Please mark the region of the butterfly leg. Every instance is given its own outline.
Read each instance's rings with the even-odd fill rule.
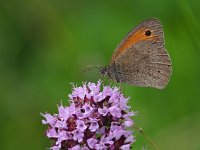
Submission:
[[[120,80],[120,89],[119,87],[121,93],[122,91],[122,82]]]

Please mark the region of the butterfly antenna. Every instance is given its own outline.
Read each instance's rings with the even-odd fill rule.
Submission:
[[[137,131],[143,135],[152,146],[155,150],[160,150],[160,148],[152,141],[150,137],[147,136],[144,132],[141,127],[138,127],[135,123],[134,127]]]
[[[96,69],[100,69],[102,67],[98,65],[88,65],[84,67],[86,68],[79,73],[82,74],[90,70]]]

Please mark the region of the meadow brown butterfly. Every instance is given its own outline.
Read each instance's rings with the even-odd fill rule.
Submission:
[[[148,87],[152,87],[162,89],[168,84],[172,71],[171,60],[167,51],[164,45],[164,36],[163,29],[161,23],[158,19],[154,18],[150,18],[145,20],[137,26],[130,31],[123,39],[117,47],[114,52],[111,59],[110,64],[106,67],[100,68],[100,74],[108,76],[108,78],[120,83],[125,83],[136,86]]]

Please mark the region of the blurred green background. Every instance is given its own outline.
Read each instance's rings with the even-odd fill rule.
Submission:
[[[156,17],[160,19],[164,27],[165,34],[166,46],[170,54],[173,64],[173,73],[169,85],[163,90],[148,88],[132,87],[124,84],[124,91],[125,95],[133,97],[130,103],[134,109],[139,111],[138,115],[135,119],[136,123],[143,128],[144,132],[159,146],[161,150],[200,150],[200,49],[200,0],[164,0],[166,1],[154,0],[149,1],[143,0],[129,0],[119,1],[115,0],[105,1],[99,1],[85,0],[81,1],[69,0],[1,0],[0,3],[0,113],[0,150],[42,150],[48,148],[50,144],[49,140],[45,137],[44,132],[47,127],[41,124],[42,117],[40,116],[40,112],[46,112],[57,113],[57,106],[62,100],[63,104],[67,104],[67,96],[71,91],[71,87],[70,82],[74,82],[81,86],[81,81],[92,81],[96,82],[100,77],[97,70],[91,71],[79,76],[80,71],[87,65],[107,65],[116,46],[128,31],[143,20],[150,17]],[[135,150],[140,150],[144,147],[151,148],[144,136],[137,134],[137,141],[133,146]]]

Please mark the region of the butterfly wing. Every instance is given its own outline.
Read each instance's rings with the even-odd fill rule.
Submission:
[[[130,32],[128,34],[117,47],[113,55],[111,60],[110,67],[115,69],[112,69],[114,74],[117,81],[124,82],[132,85],[148,87],[148,86],[157,88],[161,89],[165,87],[169,80],[172,70],[171,65],[171,61],[167,51],[164,46],[164,38],[162,26],[159,20],[154,18],[151,18],[144,21],[136,27]]]

